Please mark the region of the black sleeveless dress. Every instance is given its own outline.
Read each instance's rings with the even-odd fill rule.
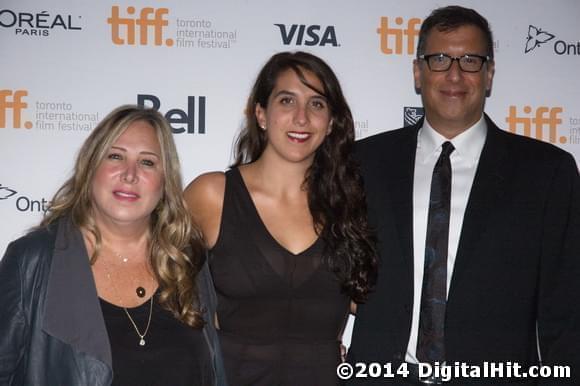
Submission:
[[[210,264],[218,296],[218,315],[220,339],[224,356],[227,378],[230,386],[327,386],[340,384],[336,375],[336,367],[340,360],[339,337],[347,318],[350,300],[346,295],[341,293],[338,281],[322,262],[323,241],[319,239],[303,252],[295,255],[280,245],[267,230],[259,215],[238,169],[226,171],[225,195],[219,236],[216,244],[212,250]]]

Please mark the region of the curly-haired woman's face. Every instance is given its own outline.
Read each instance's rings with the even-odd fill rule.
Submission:
[[[132,123],[114,143],[96,170],[92,183],[92,193],[95,221],[101,224],[109,222],[117,224],[133,225],[140,222],[147,225],[151,214],[157,205],[163,194],[164,175],[161,154],[161,149],[154,128],[148,123],[144,121],[137,121]]]
[[[292,162],[312,162],[316,150],[322,143],[330,131],[330,122],[331,118],[330,109],[326,97],[301,82],[295,71],[288,69],[280,74],[268,100],[268,107],[256,106],[256,115],[258,123],[265,131],[267,139],[267,144],[262,156],[277,156]],[[312,72],[302,70],[305,79],[314,89],[324,90],[322,83]]]

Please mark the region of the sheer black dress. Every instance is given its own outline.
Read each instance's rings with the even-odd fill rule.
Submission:
[[[217,242],[211,252],[210,264],[218,296],[218,312],[219,330],[229,386],[268,386],[285,385],[316,386],[337,385],[336,367],[340,360],[339,337],[344,327],[351,300],[341,292],[338,281],[322,262],[321,254],[324,244],[320,238],[300,254],[293,254],[280,245],[268,231],[261,219],[238,169],[226,171],[226,184],[221,224]]]

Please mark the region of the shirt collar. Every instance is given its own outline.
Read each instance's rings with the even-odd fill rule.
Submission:
[[[483,114],[480,120],[457,136],[449,140],[434,130],[425,118],[422,127],[418,132],[417,145],[417,160],[423,163],[427,163],[431,157],[438,158],[441,151],[441,147],[444,142],[449,141],[452,143],[455,149],[450,158],[460,157],[472,166],[477,163],[484,145],[487,132],[487,126]]]

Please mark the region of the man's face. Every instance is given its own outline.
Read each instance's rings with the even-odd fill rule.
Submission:
[[[433,128],[447,137],[451,138],[465,130],[477,122],[481,117],[483,110],[486,94],[491,88],[494,70],[493,62],[487,61],[479,72],[471,73],[461,71],[458,61],[453,61],[450,69],[443,72],[434,72],[430,70],[425,60],[414,60],[413,68],[414,72],[415,87],[420,90],[425,111],[426,117]],[[425,42],[425,55],[443,53],[453,57],[459,57],[467,54],[487,56],[487,45],[483,32],[477,27],[470,25],[465,25],[453,30],[442,32],[435,28],[430,31]]]

